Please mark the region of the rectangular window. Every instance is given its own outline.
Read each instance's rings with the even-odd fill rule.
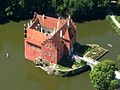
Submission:
[[[29,49],[30,46],[30,45],[31,44],[27,43]]]
[[[46,51],[44,49],[43,53],[43,57],[45,60],[46,56]]]
[[[48,56],[51,56],[51,52],[48,52]]]
[[[36,47],[37,51],[40,51],[41,47]]]
[[[54,42],[53,46],[56,47],[56,44]]]
[[[35,50],[35,46],[32,45],[33,52]]]
[[[48,44],[48,48],[51,48],[50,44],[49,46]]]
[[[54,61],[55,60],[55,56],[53,52],[52,55],[51,60]]]
[[[29,43],[27,43],[28,50],[30,50],[31,46],[31,44]]]

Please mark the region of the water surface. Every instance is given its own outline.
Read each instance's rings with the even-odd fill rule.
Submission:
[[[89,73],[90,71],[85,72],[81,74],[77,75],[73,77],[64,78],[56,76],[52,76],[48,75],[42,70],[38,68],[35,68],[33,63],[29,61],[27,61],[24,57],[24,49],[23,28],[23,24],[27,22],[26,21],[22,21],[18,23],[14,22],[10,22],[6,24],[2,25],[0,25],[0,72],[0,89],[3,90],[94,90],[93,86],[90,81],[89,77]],[[109,49],[109,53],[102,58],[101,59],[101,60],[107,58],[114,59],[114,60],[116,63],[118,68],[120,68],[120,63],[117,62],[116,58],[117,56],[120,52],[120,36],[117,35],[111,27],[106,21],[102,20],[103,21],[94,21],[82,23],[77,24],[78,32],[77,39],[80,44],[95,43],[101,45],[101,46],[106,48]],[[113,46],[113,48],[108,47],[108,43],[112,44]],[[9,54],[10,52],[10,56],[8,59],[6,56],[7,51]]]

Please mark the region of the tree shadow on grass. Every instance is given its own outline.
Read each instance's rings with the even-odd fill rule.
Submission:
[[[90,46],[84,45],[80,45],[79,43],[75,43],[74,45],[74,49],[73,54],[77,55],[82,56],[84,55],[86,51],[90,49]],[[71,68],[74,62],[71,57],[65,55],[65,57],[64,55],[58,64],[60,64],[62,66],[66,67]]]
[[[82,45],[78,43],[74,44],[74,53],[79,55],[82,56],[87,52],[85,51],[88,51],[91,47],[86,45]]]
[[[73,62],[71,58],[65,55],[65,57],[64,55],[58,64],[60,64],[62,66],[66,67],[71,68],[74,62]]]

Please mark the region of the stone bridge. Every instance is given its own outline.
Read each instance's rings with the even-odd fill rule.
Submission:
[[[82,60],[88,63],[86,64],[88,65],[92,68],[90,69],[93,70],[93,67],[99,63],[101,62],[95,60],[88,57],[81,57],[77,55],[73,55],[73,58],[76,60]],[[120,82],[120,71],[115,71],[115,78],[119,80]]]

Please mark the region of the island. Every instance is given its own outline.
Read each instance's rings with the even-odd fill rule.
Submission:
[[[76,38],[77,30],[75,25],[73,21],[70,17],[70,16],[65,19],[60,17],[56,18],[51,17],[43,15],[40,15],[36,13],[35,12],[33,18],[29,23],[25,24],[24,25],[24,36],[25,54],[25,58],[27,58],[27,60],[30,60],[34,62],[36,66],[34,67],[39,67],[45,71],[49,74],[64,76],[75,75],[73,74],[79,73],[85,70],[88,66],[87,62],[78,58],[73,57],[76,56],[83,58],[81,57],[86,57],[97,60],[102,56],[108,52],[109,51],[103,48],[98,45],[94,44],[90,44],[83,46],[78,43],[77,44]]]

